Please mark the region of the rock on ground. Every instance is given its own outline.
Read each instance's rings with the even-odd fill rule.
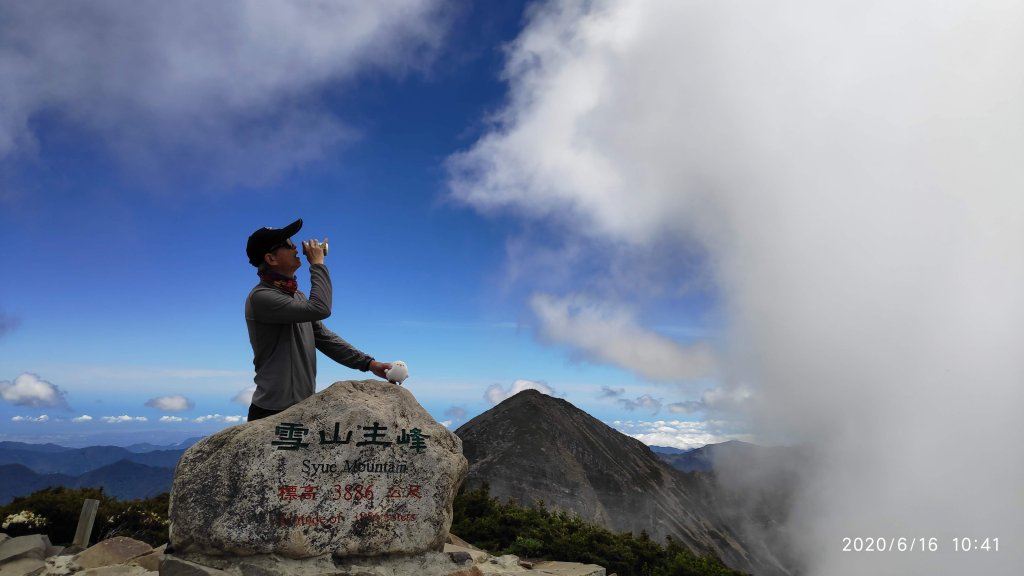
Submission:
[[[43,535],[27,535],[18,537],[10,538],[0,543],[0,563],[21,559],[29,559],[44,560],[47,555],[47,551],[51,546],[50,542],[47,536]]]
[[[153,548],[148,544],[131,538],[119,536],[102,541],[85,550],[76,556],[75,563],[83,569],[87,569],[122,564],[135,557],[151,552]]]
[[[584,564],[554,561],[546,561],[537,563],[533,567],[534,574],[546,574],[560,576],[606,576],[606,570],[602,567],[590,564]]]
[[[44,535],[34,535],[4,539],[0,533],[0,576],[120,576],[155,576],[162,553],[162,548],[155,550],[145,543],[125,537],[117,537],[103,541],[73,556],[66,549],[50,545],[49,539]]]
[[[39,559],[33,551],[60,549],[49,546],[45,536],[32,537],[15,543],[7,552],[22,551],[0,562],[0,576],[158,576],[230,576],[531,576],[605,576],[605,570],[597,566],[562,562],[527,563],[512,555],[493,557],[450,534],[444,552],[427,552],[410,555],[394,555],[333,557],[328,554],[314,558],[292,559],[276,555],[232,556],[209,556],[198,553],[188,553],[181,556],[164,554],[165,546],[151,549],[144,543],[127,538],[116,538],[101,542],[76,555],[62,554]],[[131,555],[144,548],[149,550],[139,555]],[[0,550],[5,542],[0,533]]]
[[[46,566],[46,562],[40,559],[23,557],[15,559],[8,560],[0,564],[0,576],[32,576],[42,571]]]
[[[277,415],[229,428],[197,443],[179,460],[171,495],[171,547],[175,552],[236,555],[274,554],[294,559],[323,556],[410,554],[441,550],[452,521],[452,501],[469,468],[459,438],[435,421],[404,387],[381,381],[342,381]]]

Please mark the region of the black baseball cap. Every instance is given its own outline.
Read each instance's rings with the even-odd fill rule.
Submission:
[[[250,235],[248,239],[246,251],[249,261],[254,266],[258,266],[263,260],[263,256],[276,246],[283,243],[289,238],[296,234],[301,228],[303,223],[301,218],[283,228],[274,228],[264,227],[257,230]]]

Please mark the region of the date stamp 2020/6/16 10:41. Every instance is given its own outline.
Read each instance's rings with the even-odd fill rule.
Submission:
[[[955,552],[999,552],[999,537],[974,538],[970,537],[958,537],[947,539],[941,539],[937,537],[842,537],[842,552],[938,552],[942,550],[951,550]]]

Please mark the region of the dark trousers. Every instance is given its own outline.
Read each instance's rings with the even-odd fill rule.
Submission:
[[[249,422],[267,417],[281,412],[284,410],[270,410],[262,408],[253,404],[251,404],[248,411],[247,421]]]

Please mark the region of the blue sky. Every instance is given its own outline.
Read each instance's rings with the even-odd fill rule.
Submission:
[[[6,144],[0,151],[2,242],[20,261],[1,305],[0,378],[7,390],[0,406],[0,436],[9,439],[79,443],[204,434],[234,423],[247,407],[235,398],[252,384],[252,363],[242,313],[243,299],[257,278],[244,256],[245,239],[254,229],[304,219],[301,237],[329,237],[336,306],[327,326],[382,361],[405,359],[413,373],[406,385],[438,420],[457,426],[493,405],[496,392],[538,386],[633,434],[656,420],[701,421],[701,412],[668,410],[716,386],[710,373],[653,378],[562,336],[547,336],[530,300],[538,294],[584,294],[609,279],[600,257],[579,256],[580,251],[556,223],[467,201],[453,193],[452,158],[495,129],[496,118],[509,103],[508,50],[528,21],[524,3],[464,4],[396,2],[388,9],[362,9],[365,24],[352,24],[339,9],[317,33],[349,35],[359,26],[398,31],[395,37],[352,47],[341,41],[303,41],[301,27],[280,30],[289,55],[264,56],[278,46],[272,38],[251,37],[234,46],[217,42],[216,19],[228,22],[245,12],[245,3],[229,4],[207,24],[195,22],[187,9],[167,8],[165,24],[102,1],[83,9],[93,17],[78,21],[69,10],[44,10],[6,5],[0,53],[25,60],[8,66],[15,104],[3,120]],[[632,322],[672,346],[712,340],[718,331],[714,291],[702,284],[622,308]],[[318,386],[364,376],[320,357]],[[47,27],[64,31],[65,44],[53,46],[22,32]],[[730,435],[699,429],[678,437],[696,445]],[[129,37],[126,22],[142,23],[153,37]],[[199,59],[193,68],[160,67],[175,57]],[[573,278],[552,274],[564,257]],[[88,33],[114,38],[107,44],[88,40]],[[308,287],[307,271],[299,270],[300,286]]]

